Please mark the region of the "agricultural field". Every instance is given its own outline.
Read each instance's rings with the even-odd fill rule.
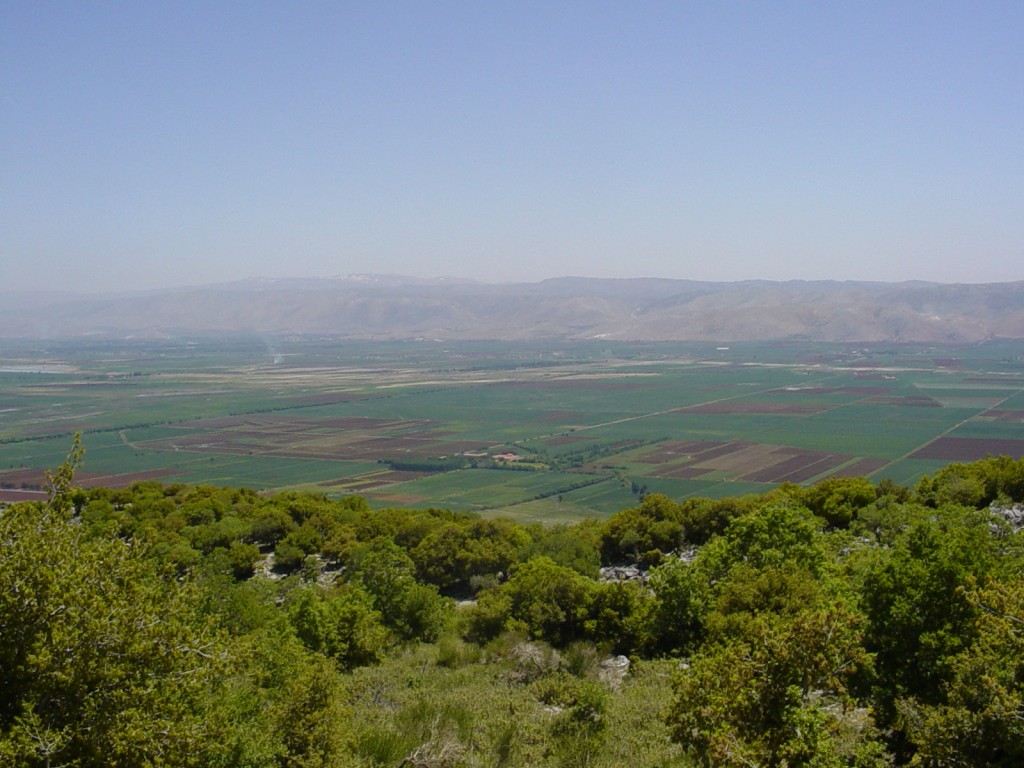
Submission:
[[[143,480],[240,486],[264,490],[299,489],[366,497],[373,506],[440,507],[551,522],[608,514],[632,504],[646,492],[722,497],[762,491],[781,482],[810,484],[827,477],[861,475],[909,485],[951,461],[972,461],[992,454],[1024,458],[1024,341],[941,347],[911,344],[709,343],[446,343],[433,340],[379,343],[320,337],[240,337],[166,340],[0,341],[0,499],[38,497],[45,483],[44,471],[59,464],[79,431],[87,454],[79,480],[85,485],[125,486]]]

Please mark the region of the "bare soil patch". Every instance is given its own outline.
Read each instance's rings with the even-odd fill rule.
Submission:
[[[670,467],[672,466],[654,471],[649,476],[654,477],[678,479],[697,479],[709,473],[712,470],[690,466]]]
[[[681,457],[692,457],[705,451],[727,445],[723,442],[713,441],[667,441],[659,444],[658,449],[644,454],[636,458],[638,462],[653,464],[662,464],[677,460]]]
[[[986,438],[967,438],[941,437],[910,455],[911,458],[966,462],[974,461],[993,456],[1005,455],[1015,459],[1024,458],[1024,439]]]
[[[693,465],[707,469],[733,474],[753,471],[774,466],[786,460],[787,454],[780,455],[777,446],[752,443],[731,443],[732,450],[727,453],[707,452],[697,457]],[[708,456],[713,453],[717,455]]]
[[[41,490],[24,490],[4,489],[0,488],[0,502],[13,503],[27,501],[45,501],[47,497],[46,492]]]
[[[809,470],[830,461],[833,466],[837,466],[850,458],[825,453],[794,448],[777,448],[775,455],[779,460],[773,464],[759,468],[745,475],[740,479],[753,482],[782,482],[787,480],[793,482],[800,482],[799,478],[806,479],[824,471],[826,467],[813,471]]]
[[[772,482],[780,483],[785,482],[802,483],[839,465],[848,460],[847,456],[829,455],[812,462],[788,474],[776,477]]]
[[[884,459],[870,458],[862,458],[832,473],[831,477],[837,477],[841,478],[866,476],[880,469],[886,465],[888,461]]]

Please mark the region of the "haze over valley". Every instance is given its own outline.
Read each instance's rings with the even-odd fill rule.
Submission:
[[[629,341],[753,340],[971,342],[994,338],[1024,338],[1024,282],[983,284],[945,284],[921,281],[895,283],[840,281],[768,281],[710,282],[648,278],[630,279],[559,278],[529,283],[487,283],[449,278],[429,279],[374,275],[351,275],[327,279],[258,279],[183,288],[103,295],[7,294],[0,306],[0,336],[33,338],[99,336],[158,337],[200,333],[319,334],[358,339],[523,340],[573,340],[604,339]]]

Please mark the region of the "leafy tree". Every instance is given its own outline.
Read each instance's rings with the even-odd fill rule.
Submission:
[[[470,588],[474,582],[484,577],[495,577],[500,573],[506,573],[517,560],[519,551],[532,542],[529,534],[520,526],[510,521],[495,519],[491,520],[474,520],[464,523],[447,522],[427,534],[411,552],[421,578],[443,590],[464,590]]]
[[[684,532],[679,506],[662,494],[648,494],[637,507],[627,509],[615,514],[606,522],[601,534],[601,547],[602,561],[606,563],[631,562],[660,559],[660,555],[677,549],[683,541]]]
[[[344,668],[376,663],[383,655],[387,640],[387,634],[380,620],[380,614],[374,609],[372,597],[361,586],[345,584],[326,592],[314,585],[299,589],[290,598],[287,614],[297,636],[307,648],[332,659]]]
[[[439,594],[435,586],[418,583],[415,578],[415,565],[405,551],[388,539],[380,538],[353,551],[347,576],[352,580],[361,584],[373,598],[375,607],[380,613],[384,624],[394,631],[403,640],[416,639],[431,642],[438,638],[448,617],[449,605]]]
[[[978,613],[976,641],[949,660],[950,676],[943,703],[930,705],[911,698],[899,701],[900,716],[917,751],[916,760],[926,766],[950,765],[1007,768],[1024,764],[1024,616],[1024,579],[1019,576],[1007,582],[992,580],[980,588],[972,578],[964,590],[965,598]]]
[[[57,471],[53,498],[48,506],[20,505],[0,512],[0,755],[6,765],[195,765],[218,748],[208,726],[214,691],[224,684],[231,666],[226,638],[201,608],[204,601],[193,585],[162,573],[141,547],[118,540],[89,540],[82,526],[73,521],[65,493],[71,478]]]
[[[600,554],[593,541],[579,535],[579,526],[571,528],[560,527],[544,532],[536,539],[521,549],[517,556],[519,560],[525,561],[538,556],[547,556],[559,565],[571,568],[581,574],[590,578],[595,578],[599,576],[601,560]]]
[[[730,521],[751,511],[760,504],[759,500],[753,497],[739,498],[712,499],[699,497],[685,500],[680,505],[680,514],[679,519],[683,526],[687,541],[696,544],[704,544],[714,536],[724,532]]]
[[[623,654],[633,653],[647,644],[650,625],[650,615],[654,602],[648,590],[637,582],[610,582],[596,584],[593,590],[593,596],[586,625],[587,633],[593,640],[616,653]]]
[[[675,682],[675,698],[667,716],[674,737],[702,766],[800,766],[885,765],[888,761],[867,711],[856,712],[848,692],[850,679],[870,661],[861,644],[859,615],[842,601],[829,601],[785,617],[768,611],[751,614],[741,631],[732,631],[701,649],[680,672]]]
[[[646,637],[649,651],[657,653],[671,653],[684,652],[695,648],[703,638],[703,618],[706,611],[707,595],[707,585],[698,572],[689,564],[677,559],[672,559],[651,570],[649,577],[649,585],[654,597],[650,612],[650,624]]]
[[[803,491],[800,495],[801,502],[817,515],[823,518],[833,527],[845,529],[856,516],[860,510],[874,503],[878,496],[877,488],[868,480],[861,477],[840,478],[832,476]]]
[[[875,655],[878,674],[878,704],[887,720],[895,717],[894,706],[896,699],[912,697],[927,705],[941,703],[943,687],[949,679],[948,660],[965,649],[974,641],[977,611],[964,590],[971,578],[984,578],[996,564],[996,541],[992,536],[991,519],[984,513],[952,508],[917,516],[894,540],[892,547],[875,551],[873,561],[865,569],[862,585],[862,601],[868,620],[865,643]]]
[[[915,490],[918,500],[932,507],[942,507],[950,505],[960,505],[981,509],[999,500],[1014,502],[1024,502],[1024,459],[1016,460],[1006,456],[992,457],[968,464],[954,463],[945,466],[932,477],[925,476],[919,482]]]
[[[596,588],[595,583],[572,570],[556,564],[550,558],[538,557],[515,567],[508,582],[483,593],[469,620],[470,636],[478,640],[492,637],[502,630],[524,630],[536,639],[543,639],[555,645],[563,646],[574,640],[586,637],[586,626]]]

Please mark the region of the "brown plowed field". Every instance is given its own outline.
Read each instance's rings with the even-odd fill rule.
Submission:
[[[47,497],[45,491],[25,490],[0,489],[0,502],[13,503],[27,501],[45,501]]]
[[[682,466],[680,467],[667,467],[663,469],[652,472],[648,476],[657,477],[679,479],[697,479],[711,471],[707,469],[690,466]]]
[[[15,486],[20,486],[24,484],[41,486],[47,481],[43,471],[38,469],[17,469],[0,472],[0,483],[9,484]]]
[[[800,469],[807,465],[821,458],[821,454],[811,455],[794,449],[788,450],[779,450],[779,458],[777,462],[754,470],[742,476],[743,480],[751,482],[772,482],[775,477],[783,476]]]
[[[731,454],[740,450],[756,444],[743,441],[730,442],[715,444],[707,444],[715,446],[710,448],[693,453],[693,460],[696,462],[706,463],[713,459]]]
[[[709,451],[696,457],[692,466],[733,474],[737,474],[776,465],[785,458],[778,455],[776,446],[752,443],[733,443],[731,452]]]
[[[648,463],[660,463],[665,465],[647,474],[652,477],[683,479],[696,479],[713,472],[730,475],[742,481],[772,483],[785,482],[802,482],[850,461],[852,457],[797,448],[740,441],[726,443],[681,441],[663,445],[660,451],[643,455],[642,460]],[[673,462],[686,455],[689,459],[677,464]]]
[[[857,477],[866,476],[880,469],[888,464],[888,460],[873,458],[862,458],[832,473],[831,477]]]
[[[107,474],[80,472],[75,473],[75,486],[87,488],[101,487],[114,488],[125,488],[137,482],[149,480],[159,480],[181,474],[175,470],[163,469],[116,474]],[[24,491],[37,494],[46,486],[47,481],[43,471],[35,469],[19,469],[0,473],[0,483],[9,487],[3,491]]]
[[[824,457],[804,466],[797,470],[784,475],[778,476],[770,482],[786,482],[801,483],[827,471],[847,461],[849,457],[833,455],[828,455]]]
[[[910,458],[965,462],[975,461],[992,456],[1006,455],[1016,459],[1024,458],[1024,439],[972,438],[941,437],[910,455]]]
[[[696,456],[704,451],[727,445],[723,442],[711,441],[668,441],[660,444],[657,450],[640,455],[636,460],[643,463],[658,464],[664,464],[678,459],[682,456]]]

